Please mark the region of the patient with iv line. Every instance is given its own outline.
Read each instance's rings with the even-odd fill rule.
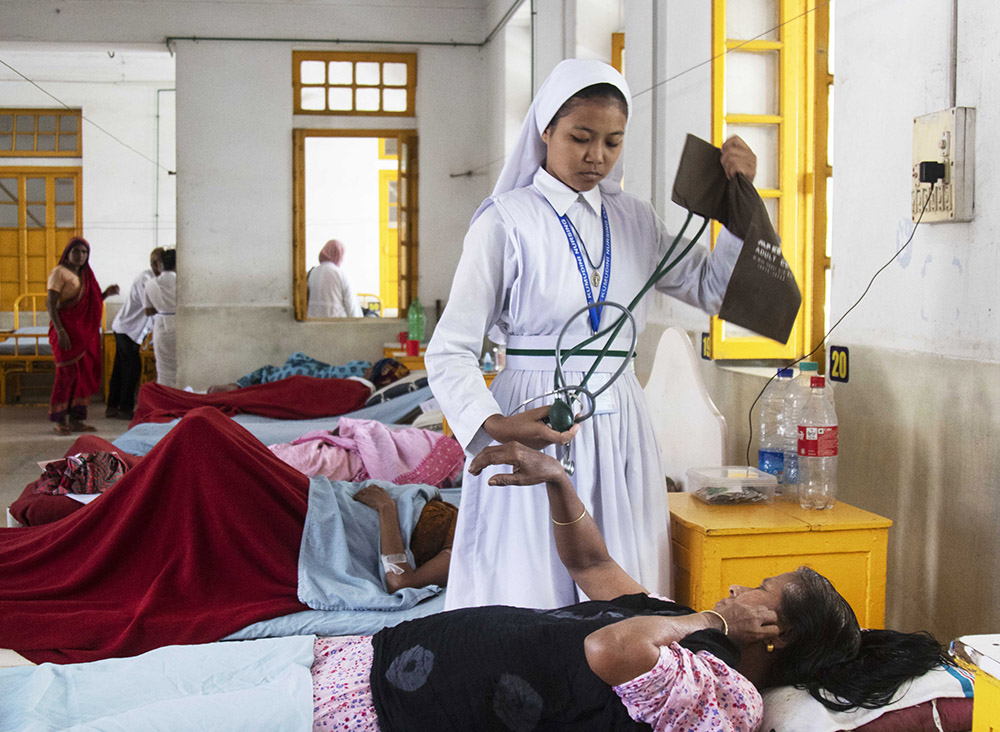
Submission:
[[[627,83],[613,68],[596,61],[570,60],[560,63],[540,89],[525,120],[517,148],[505,166],[493,194],[474,215],[445,310],[424,357],[432,388],[460,442],[471,455],[492,441],[518,441],[552,454],[572,440],[575,488],[600,527],[614,558],[643,583],[664,595],[670,592],[667,505],[658,451],[639,383],[627,364],[634,351],[634,337],[625,337],[600,303],[628,301],[636,333],[644,327],[651,287],[714,314],[725,308],[736,267],[746,248],[736,232],[722,229],[713,252],[686,244],[681,256],[670,253],[672,238],[649,204],[621,191],[620,154],[631,104]],[[578,591],[556,555],[546,506],[533,495],[487,485],[489,472],[476,477],[466,473],[458,529],[448,597],[449,608],[495,603],[554,608],[580,599]],[[589,419],[557,430],[548,424],[553,390],[569,383],[596,396],[592,404],[582,406]],[[757,159],[741,139],[732,137],[720,150],[713,149],[723,188],[731,176],[753,178]],[[507,346],[507,365],[487,390],[477,366],[483,336]],[[540,405],[518,411],[519,407],[538,398]],[[586,348],[596,333],[606,339]],[[594,359],[603,351],[617,359]]]

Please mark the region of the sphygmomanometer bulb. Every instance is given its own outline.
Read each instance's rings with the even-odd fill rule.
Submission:
[[[572,428],[575,422],[575,418],[572,409],[567,402],[561,399],[555,399],[550,408],[548,419],[549,425],[558,432],[564,432]]]

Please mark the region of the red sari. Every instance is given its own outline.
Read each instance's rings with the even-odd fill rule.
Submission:
[[[68,414],[73,419],[81,421],[86,418],[90,397],[100,391],[102,374],[101,321],[103,310],[102,292],[90,265],[88,260],[79,273],[81,288],[76,297],[58,308],[59,318],[71,341],[70,349],[60,348],[54,324],[50,323],[48,336],[53,352],[56,368],[56,376],[50,403],[49,418],[59,423]],[[67,265],[70,250],[82,241],[91,249],[84,239],[74,237],[67,245],[59,261],[59,265]]]

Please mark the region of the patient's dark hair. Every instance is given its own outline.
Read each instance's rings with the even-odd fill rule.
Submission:
[[[565,101],[547,125],[546,129],[553,129],[559,120],[569,114],[576,105],[581,101],[594,99],[601,100],[618,107],[622,113],[628,116],[628,103],[623,93],[615,85],[608,83],[599,83],[584,88]]]
[[[163,269],[166,271],[174,271],[176,266],[176,249],[167,249],[163,251],[161,259]]]
[[[836,711],[848,711],[858,707],[877,708],[890,702],[899,688],[910,679],[948,662],[939,643],[928,633],[903,633],[887,630],[861,630],[851,607],[826,578],[805,566],[794,571],[795,579],[785,586],[781,604],[787,644],[773,664],[770,685],[792,685],[806,690],[826,707]]]

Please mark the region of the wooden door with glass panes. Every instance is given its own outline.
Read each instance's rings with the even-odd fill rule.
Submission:
[[[67,241],[81,232],[81,170],[77,167],[56,168],[42,167],[0,167],[0,310],[9,311],[19,295],[29,292],[45,292],[49,272],[56,266]]]

